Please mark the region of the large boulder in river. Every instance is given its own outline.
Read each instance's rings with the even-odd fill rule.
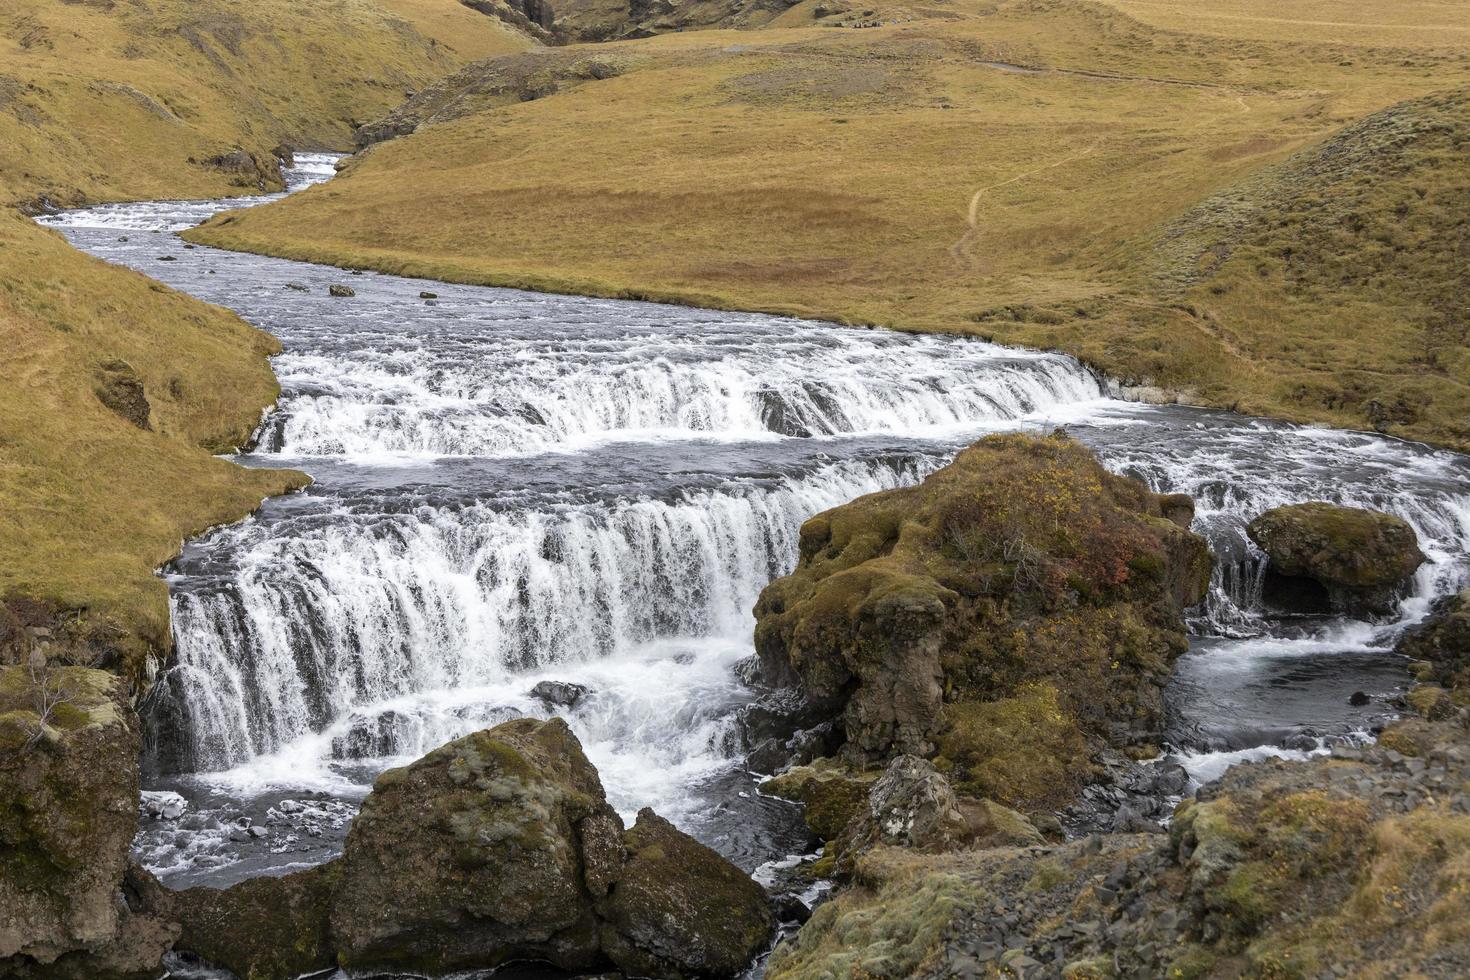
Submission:
[[[137,720],[129,706],[120,680],[101,670],[55,666],[37,649],[24,665],[0,669],[0,976],[68,978],[155,977],[161,957],[178,930],[159,919],[134,912],[125,896],[130,843],[136,830],[139,793]]]
[[[607,955],[628,975],[653,977],[724,977],[737,975],[764,946],[773,931],[774,921],[764,891],[747,875],[646,808],[622,838],[628,856],[614,887],[598,904],[602,920],[602,946]]]
[[[903,753],[935,757],[963,793],[1015,805],[1056,805],[1068,800],[1089,775],[1092,754],[1104,744],[1145,744],[1157,739],[1163,719],[1163,688],[1186,643],[1183,610],[1204,598],[1213,561],[1206,542],[1187,529],[1192,510],[1182,498],[1159,496],[1138,482],[1108,473],[1085,447],[1065,436],[1008,435],[985,438],[918,486],[874,494],[818,515],[802,526],[798,568],[764,589],[756,609],[759,676],[767,684],[799,687],[806,699],[845,726],[844,757],[853,762],[879,760]]]
[[[494,966],[511,959],[544,959],[570,969],[591,968],[598,963],[599,939],[586,870],[619,862],[619,839],[605,830],[620,823],[605,798],[598,775],[565,722],[519,719],[444,745],[411,765],[382,774],[353,824],[341,860],[341,878],[333,908],[332,927],[343,968],[392,968],[438,972]]]
[[[599,777],[564,721],[554,720],[517,719],[444,745],[409,766],[382,774],[353,824],[342,857],[321,867],[277,879],[250,880],[222,891],[197,887],[162,903],[184,927],[177,946],[251,980],[280,980],[337,966],[354,971],[402,971],[434,975],[494,967],[511,960],[540,960],[576,972],[616,967],[631,974],[670,979],[734,975],[764,947],[775,925],[763,890],[735,866],[645,809],[630,831],[606,801]]]
[[[1256,517],[1247,527],[1247,534],[1268,557],[1268,600],[1272,593],[1295,599],[1287,604],[1358,614],[1391,614],[1417,568],[1426,560],[1411,526],[1400,517],[1372,510],[1340,506],[1320,501],[1277,507]]]

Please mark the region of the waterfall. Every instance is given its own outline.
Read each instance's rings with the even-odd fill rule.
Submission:
[[[158,264],[158,237],[242,201],[113,205],[46,218],[88,253],[136,267],[204,300],[231,307],[285,343],[274,363],[284,394],[241,463],[305,468],[317,481],[305,493],[269,500],[255,517],[196,538],[167,570],[177,651],[144,705],[151,791],[179,795],[186,819],[146,826],[137,843],[142,860],[175,883],[227,884],[241,876],[330,858],[375,774],[464,733],[521,715],[566,717],[600,771],[613,804],[628,815],[645,804],[753,868],[806,840],[790,811],[773,815],[739,769],[738,710],[752,698],[733,668],[751,650],[752,607],[762,586],[794,563],[802,521],[861,494],[914,483],[986,432],[1063,426],[1095,449],[1110,468],[1196,500],[1195,530],[1208,537],[1219,559],[1207,601],[1189,614],[1193,648],[1175,669],[1170,739],[1199,779],[1239,760],[1371,726],[1382,705],[1348,707],[1356,690],[1387,696],[1404,683],[1392,642],[1441,595],[1470,582],[1470,460],[1410,443],[1169,406],[1123,404],[1077,360],[959,338],[860,330],[772,317],[414,281],[392,276],[356,275],[350,300],[328,295],[346,271],[197,247]],[[1276,617],[1261,600],[1266,563],[1243,529],[1262,510],[1309,499],[1397,512],[1414,526],[1429,557],[1394,622]],[[575,704],[550,705],[530,693],[541,679],[581,685]],[[236,840],[241,813],[272,826],[268,844]],[[332,161],[322,156],[292,177],[294,187],[329,175]]]
[[[939,463],[937,458],[907,457],[878,461],[833,463],[803,477],[678,494],[673,500],[625,500],[533,509],[506,509],[477,501],[386,512],[343,513],[336,500],[309,519],[296,517],[285,530],[255,520],[223,531],[216,547],[240,556],[233,574],[202,589],[174,592],[173,607],[179,662],[167,675],[169,716],[185,729],[162,740],[181,744],[172,765],[190,769],[224,769],[312,735],[362,707],[412,695],[505,683],[515,676],[627,654],[655,640],[677,637],[741,637],[752,628],[750,610],[761,588],[795,561],[798,527],[807,516],[857,496],[915,481]],[[390,734],[380,740],[394,756],[401,742]]]

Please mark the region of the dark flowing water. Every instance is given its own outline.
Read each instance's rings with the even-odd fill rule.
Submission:
[[[1171,689],[1170,753],[1201,781],[1246,758],[1304,753],[1371,730],[1407,679],[1391,643],[1439,595],[1470,581],[1470,460],[1376,436],[1250,420],[1222,413],[1127,403],[1071,358],[956,339],[859,330],[772,317],[432,283],[185,246],[170,234],[236,202],[154,202],[94,208],[46,218],[79,248],[236,311],[285,342],[275,365],[285,393],[242,464],[303,468],[317,479],[307,492],[269,501],[254,518],[194,540],[168,570],[178,654],[149,701],[148,809],[136,844],[141,858],[170,885],[221,884],[331,858],[374,775],[455,737],[518,715],[564,714],[598,767],[613,803],[627,815],[647,804],[766,880],[811,846],[792,806],[758,795],[735,714],[751,697],[732,670],[750,652],[751,608],[762,585],[794,564],[797,528],[807,516],[861,494],[916,481],[985,432],[1065,426],[1117,470],[1198,501],[1196,524],[1222,558],[1209,598],[1192,616],[1193,641]],[[1380,508],[1410,520],[1430,557],[1393,623],[1272,615],[1260,602],[1261,557],[1241,532],[1246,521],[1269,507],[1313,498]],[[529,694],[541,679],[581,683],[591,692],[572,709],[552,708]],[[330,175],[330,159],[308,157],[292,178],[298,186]],[[352,285],[355,298],[329,298],[329,283]]]

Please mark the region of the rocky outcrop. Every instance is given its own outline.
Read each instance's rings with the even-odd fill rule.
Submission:
[[[97,371],[95,393],[102,404],[125,421],[141,429],[151,430],[151,407],[147,399],[143,383],[137,372],[127,361],[111,360],[102,365]]]
[[[445,122],[493,107],[531,101],[561,92],[587,82],[615,77],[625,70],[624,61],[610,55],[573,51],[552,51],[540,50],[490,58],[464,67],[414,95],[390,114],[358,128],[355,138],[358,149],[414,132],[419,126]]]
[[[747,29],[765,26],[781,14],[796,5],[799,0],[703,0],[697,4],[675,0],[558,0],[556,28],[566,36],[581,41],[600,41],[643,37],[677,31],[714,28]]]
[[[940,853],[972,846],[1023,845],[1042,843],[1041,835],[1024,816],[987,800],[962,799],[956,795],[948,779],[927,761],[908,754],[896,758],[871,788],[864,803],[843,830],[835,846],[838,871],[850,871],[861,854],[876,846],[896,846],[929,853]]]
[[[1414,755],[1388,747],[1339,747],[1331,757],[1302,762],[1273,759],[1239,766],[1178,809],[1168,835],[1122,833],[1089,836],[1069,843],[928,853],[880,844],[857,856],[853,886],[817,910],[795,939],[776,948],[767,968],[771,980],[818,976],[924,978],[1002,975],[1025,977],[1219,977],[1464,976],[1470,969],[1470,935],[1462,926],[1463,868],[1470,859],[1470,742],[1461,716],[1447,722],[1412,721]]]
[[[1336,611],[1354,614],[1390,615],[1409,586],[1414,571],[1426,560],[1411,526],[1399,517],[1371,510],[1311,502],[1274,508],[1258,516],[1248,525],[1247,534],[1268,557],[1267,598],[1304,611]]]
[[[129,846],[137,826],[139,727],[118,679],[103,671],[53,665],[41,650],[32,650],[27,663],[0,670],[0,977],[152,977],[178,928],[132,908],[127,892]]]
[[[796,766],[762,783],[761,790],[767,794],[802,804],[805,822],[815,835],[825,841],[835,841],[851,821],[866,804],[869,792],[882,773],[876,769],[857,769],[834,759],[818,759],[807,765]]]
[[[1425,665],[1420,680],[1430,680],[1447,689],[1460,688],[1470,693],[1470,588],[1439,599],[1424,622],[1404,635],[1397,646],[1397,652]]]
[[[844,758],[855,765],[904,753],[937,759],[963,793],[1012,805],[1062,805],[1085,783],[1098,747],[1140,745],[1157,740],[1163,713],[1162,691],[1175,659],[1186,647],[1182,612],[1205,595],[1212,560],[1206,543],[1185,528],[1191,512],[1182,499],[1156,496],[1135,481],[1107,473],[1086,449],[1068,437],[987,437],[916,487],[870,495],[812,518],[802,528],[798,569],[764,589],[757,606],[758,679],[771,686],[797,688],[810,705],[839,720],[845,732]]]
[[[494,17],[542,42],[556,43],[564,40],[564,36],[555,30],[555,12],[551,3],[546,0],[459,0],[463,5],[488,16]]]
[[[261,154],[238,148],[200,161],[201,166],[230,175],[232,184],[261,191],[279,191],[285,188],[281,158],[276,154]]]
[[[764,891],[730,863],[647,810],[628,831],[607,802],[598,776],[563,720],[518,719],[456,741],[380,777],[349,832],[342,857],[322,867],[277,880],[247,882],[224,891],[194,889],[175,896],[172,911],[184,924],[178,947],[254,980],[289,977],[335,965],[353,971],[395,970],[436,974],[491,967],[516,959],[541,960],[572,971],[614,967],[636,975],[667,978],[733,975],[763,947],[774,926]]]

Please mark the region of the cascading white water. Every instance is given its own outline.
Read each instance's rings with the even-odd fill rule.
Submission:
[[[856,496],[914,481],[933,464],[921,459],[831,463],[806,476],[679,493],[671,500],[642,499],[518,508],[472,500],[382,513],[365,500],[292,522],[287,535],[267,523],[249,522],[224,531],[216,547],[241,557],[224,588],[176,592],[173,610],[180,660],[171,680],[192,744],[191,769],[225,769],[322,731],[346,714],[401,697],[512,682],[514,676],[623,655],[659,639],[675,637],[739,637],[750,630],[750,610],[760,589],[794,562],[797,529],[807,516]],[[417,739],[394,749],[431,748]]]
[[[424,283],[384,276],[354,276],[352,300],[327,295],[340,270],[198,248],[155,262],[171,240],[148,233],[184,227],[235,201],[105,207],[52,219],[82,249],[138,267],[206,300],[230,306],[282,338],[282,399],[244,463],[307,468],[318,482],[304,494],[268,501],[258,516],[192,542],[169,572],[178,654],[148,705],[154,766],[154,789],[187,795],[190,817],[144,830],[141,857],[176,882],[215,882],[328,857],[373,775],[458,735],[518,715],[560,713],[572,723],[620,810],[654,807],[750,867],[800,843],[735,769],[742,749],[734,717],[750,697],[733,668],[750,651],[751,607],[761,587],[795,561],[797,529],[807,516],[863,493],[915,481],[986,430],[1064,424],[1114,468],[1198,501],[1196,525],[1222,556],[1209,601],[1192,619],[1197,648],[1180,663],[1173,738],[1199,777],[1294,738],[1341,735],[1372,720],[1368,711],[1344,707],[1352,690],[1388,693],[1402,680],[1389,651],[1395,634],[1470,573],[1470,466],[1464,458],[1365,435],[1300,428],[1178,408],[1122,404],[1073,359],[958,339],[856,330],[768,317],[435,284],[436,299],[420,299]],[[1430,556],[1398,623],[1280,619],[1261,606],[1259,557],[1241,530],[1262,509],[1305,499],[1326,499],[1398,512],[1415,525]],[[529,694],[541,679],[582,684],[588,693],[573,705],[553,706]],[[239,813],[271,826],[268,845],[237,838]],[[318,178],[330,172],[329,159],[306,160]]]

